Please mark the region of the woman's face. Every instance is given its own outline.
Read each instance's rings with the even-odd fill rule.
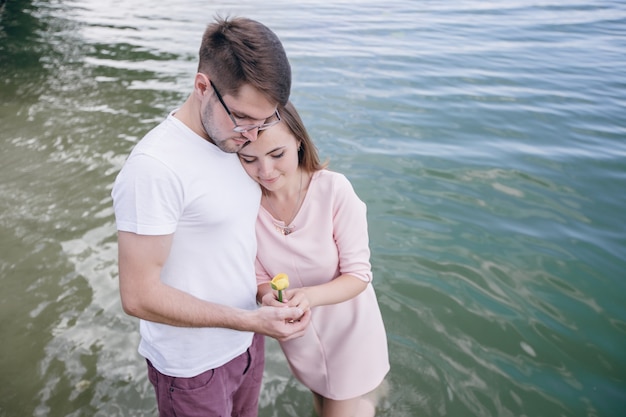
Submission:
[[[286,123],[282,122],[264,131],[255,141],[251,142],[241,149],[238,154],[241,162],[248,175],[269,191],[277,191],[286,185],[294,183],[297,179],[298,165],[298,149],[299,143],[289,129]]]

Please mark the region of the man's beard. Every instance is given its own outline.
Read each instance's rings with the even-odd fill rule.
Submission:
[[[230,137],[220,140],[214,139],[220,137],[218,130],[213,128],[214,124],[212,123],[213,119],[213,114],[208,105],[201,115],[201,123],[208,136],[208,141],[212,143],[224,152],[231,153],[236,153],[249,143],[249,140],[241,145],[238,145],[229,139],[237,139],[241,140],[245,138],[238,133],[234,132],[231,133],[238,136]]]

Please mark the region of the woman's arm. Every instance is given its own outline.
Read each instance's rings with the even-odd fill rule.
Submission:
[[[312,307],[335,304],[343,302],[353,298],[360,294],[367,287],[368,283],[348,274],[344,274],[326,283],[314,286],[306,287],[285,291],[285,297],[289,306],[300,307],[303,311],[307,311]]]

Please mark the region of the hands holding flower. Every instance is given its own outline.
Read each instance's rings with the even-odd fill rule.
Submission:
[[[261,301],[262,305],[275,306],[280,306],[299,307],[304,312],[309,311],[311,306],[305,288],[298,288],[291,290],[286,290],[289,286],[289,280],[287,274],[283,273],[278,273],[270,282],[270,287],[277,292],[269,291],[262,296]]]

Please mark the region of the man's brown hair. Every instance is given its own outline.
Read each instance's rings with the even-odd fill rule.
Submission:
[[[280,106],[285,106],[289,98],[291,85],[291,68],[282,44],[276,34],[267,27],[259,22],[246,18],[228,18],[216,17],[215,22],[208,25],[203,36],[199,54],[198,72],[205,73],[222,93],[237,96],[239,88],[244,84],[248,84],[260,91],[271,101]]]

